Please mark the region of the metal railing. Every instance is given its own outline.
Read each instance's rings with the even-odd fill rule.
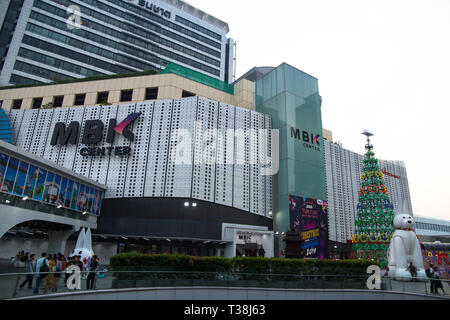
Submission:
[[[361,290],[368,290],[367,283],[369,275],[307,275],[285,274],[264,274],[233,272],[191,272],[169,271],[105,271],[97,271],[93,280],[93,290],[168,287],[228,287],[251,288],[296,289],[325,289],[344,290],[348,289]],[[87,272],[81,272],[69,274],[62,272],[54,272],[50,273],[41,273],[44,277],[37,292],[35,291],[37,275],[33,275],[31,286],[25,280],[32,275],[25,273],[10,273],[0,274],[0,299],[7,299],[33,296],[56,293],[87,290]],[[436,280],[398,281],[388,277],[382,277],[380,291],[411,293],[426,295],[450,297],[450,281],[445,279],[437,280],[442,284],[443,290],[439,289],[436,293],[431,291],[432,284],[436,285]],[[76,278],[68,279],[72,274],[79,279],[79,289],[73,288]],[[72,282],[72,290],[68,286],[68,282]]]
[[[63,207],[59,208],[54,204],[48,203],[43,201],[35,200],[31,198],[24,200],[22,196],[0,192],[0,204],[25,209],[51,214],[64,217],[86,221],[89,219],[90,215],[83,215],[79,212],[69,208]]]

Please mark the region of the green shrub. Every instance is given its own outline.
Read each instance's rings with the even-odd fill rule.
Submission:
[[[320,275],[366,275],[367,266],[379,264],[368,260],[313,260],[274,258],[262,258],[240,257],[231,258],[213,257],[197,257],[182,255],[171,255],[167,254],[153,255],[132,252],[130,253],[123,253],[115,255],[110,258],[110,266],[115,270],[183,271],[194,272],[237,272],[242,273],[275,274]]]

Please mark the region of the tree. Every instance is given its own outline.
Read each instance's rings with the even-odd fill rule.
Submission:
[[[54,107],[53,104],[53,102],[49,102],[41,106],[42,109],[50,109]]]
[[[367,143],[365,147],[367,151],[364,156],[361,177],[361,188],[360,186],[357,208],[357,216],[355,222],[355,233],[353,236],[353,250],[358,258],[367,259],[372,259],[381,263],[382,267],[387,266],[387,252],[392,234],[394,231],[393,221],[394,217],[394,209],[393,205],[390,201],[388,189],[384,182],[384,176],[380,169],[378,159],[374,158],[373,146],[370,142],[371,133],[367,131],[363,132],[367,137]]]
[[[99,102],[99,106],[108,106],[112,104],[110,103],[108,103],[107,100],[103,100]]]

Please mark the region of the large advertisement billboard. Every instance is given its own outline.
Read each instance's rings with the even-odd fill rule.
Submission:
[[[329,257],[328,250],[328,232],[327,201],[296,196],[289,196],[290,228],[291,231],[297,232],[300,234],[302,241],[301,247],[305,258],[326,259]]]

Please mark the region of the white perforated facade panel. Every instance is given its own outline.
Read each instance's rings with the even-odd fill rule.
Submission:
[[[250,136],[250,111],[245,109],[236,108],[235,119],[235,151],[234,180],[233,203],[234,207],[247,211],[250,210]]]
[[[198,100],[198,105],[197,118],[195,130],[194,162],[192,184],[192,198],[202,200],[213,202],[214,200],[215,182],[215,170],[217,143],[217,124],[218,102],[199,97]]]
[[[230,105],[220,103],[219,106],[218,131],[217,150],[216,177],[216,183],[215,202],[224,205],[229,206],[233,206],[233,183],[234,161],[234,129],[235,107]]]
[[[135,140],[132,144],[132,154],[129,156],[126,176],[126,180],[124,193],[124,197],[128,198],[133,197],[142,197],[144,193],[145,178],[144,174],[146,171],[148,151],[148,147],[150,140],[151,128],[154,102],[149,102],[147,103],[138,103],[136,106],[135,112],[141,114],[133,124],[133,131]]]
[[[30,146],[29,152],[30,152],[39,156],[42,158],[46,147],[48,135],[52,120],[54,109],[40,109],[37,117],[35,127],[34,134]]]
[[[265,144],[264,133],[264,115],[253,111],[251,111],[251,120],[250,143],[250,212],[257,214],[265,215],[265,179],[263,174],[262,176],[262,165],[260,159],[265,151],[264,142]]]
[[[90,156],[84,156],[80,154],[81,149],[86,147],[88,147],[80,143],[77,146],[77,150],[75,155],[73,167],[73,171],[74,171],[84,176],[89,177],[91,167],[92,157]],[[81,142],[84,137],[84,132],[86,121],[93,120],[98,120],[100,113],[100,107],[99,106],[95,107],[88,107],[84,108],[84,119],[80,127],[80,142]]]
[[[165,183],[166,174],[168,149],[170,137],[170,132],[173,100],[165,100],[163,101],[155,101],[154,106],[153,122],[152,122],[150,142],[149,146],[147,164],[144,197],[164,197]]]
[[[16,146],[26,151],[29,151],[34,136],[36,121],[39,114],[40,109],[34,109],[32,110],[27,110],[24,114],[20,128],[21,128],[16,141]]]
[[[68,144],[67,146],[59,146],[60,150],[58,160],[58,164],[70,170],[73,170],[74,159],[75,159],[77,149],[77,145]],[[84,120],[84,108],[70,108],[67,113],[66,126],[68,126],[72,121],[76,121],[80,122],[80,127]],[[81,142],[79,137],[78,142],[79,143]],[[80,134],[81,136],[81,131]]]
[[[12,140],[14,144],[17,144],[17,140],[18,136],[25,110],[10,110],[9,114],[10,122],[12,128],[13,134]]]
[[[266,173],[270,173],[265,175],[265,212],[266,216],[270,217],[273,212],[273,175],[277,169],[277,163],[273,163],[272,158],[272,125],[270,116],[266,115],[264,116],[265,126],[265,149],[262,163]],[[279,161],[276,158],[275,161]]]
[[[270,139],[258,131],[271,126],[270,117],[241,108],[198,97],[191,97],[175,100],[160,100],[152,102],[106,106],[24,110],[11,110],[9,114],[14,134],[17,138],[17,146],[108,186],[104,198],[162,197],[173,198],[190,198],[213,202],[261,215],[267,216],[272,207],[272,178],[261,174],[262,165],[260,157],[271,151]],[[67,129],[71,122],[78,122],[79,128],[77,144],[57,145],[50,144],[56,123],[64,123]],[[85,125],[87,120],[100,120],[103,125],[102,140],[94,145],[82,144]],[[140,116],[130,121],[127,129],[134,134],[134,142],[109,127],[111,119],[116,119],[116,127],[133,113]],[[117,147],[131,147],[130,155],[116,154]],[[114,140],[112,144],[107,141],[107,135],[114,131]],[[88,149],[99,153],[91,154]],[[108,149],[116,148],[108,154]],[[107,153],[100,152],[104,147]]]
[[[173,105],[171,128],[171,137],[170,141],[168,159],[166,180],[165,197],[172,197],[187,198],[191,197],[192,187],[192,171],[194,138],[194,129],[197,111],[197,96],[184,99],[174,100]]]
[[[127,175],[127,166],[129,157],[123,156],[116,156],[114,155],[110,157],[109,163],[108,174],[106,184],[109,186],[106,191],[106,198],[122,198],[124,195],[125,182]],[[123,104],[118,106],[117,115],[117,124],[120,124],[124,120],[131,114],[135,112],[136,104]],[[115,136],[113,146],[131,146],[131,142],[122,135],[116,133]],[[128,129],[133,130],[133,125],[130,125]]]
[[[88,177],[103,184],[106,184],[107,177],[110,160],[110,157],[93,157],[92,159],[90,172]],[[102,147],[108,147],[111,145],[106,142],[105,138],[107,134],[109,127],[109,119],[117,119],[117,113],[118,105],[113,105],[111,106],[103,106],[100,111],[99,119],[104,123],[103,134],[103,141],[97,146]]]
[[[48,142],[51,140],[52,136],[56,123],[63,122],[61,123],[66,123],[67,115],[69,109],[65,108],[57,108],[53,110],[52,117],[49,128],[47,139],[47,143],[44,145],[45,149],[42,157],[53,162],[58,163],[58,159],[61,147],[59,145],[53,146]]]

